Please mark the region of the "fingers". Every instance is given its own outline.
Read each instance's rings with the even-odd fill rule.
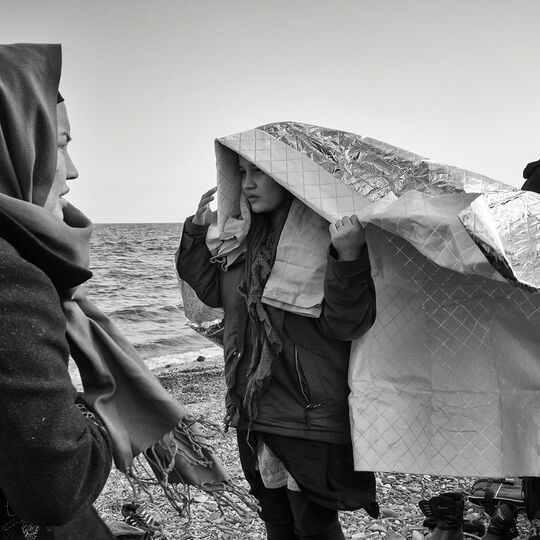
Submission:
[[[333,237],[337,234],[339,228],[343,226],[341,220],[339,220],[335,222],[330,224],[329,226],[329,230],[332,238]]]
[[[332,238],[334,238],[339,235],[343,233],[346,229],[342,219],[339,219],[335,221],[336,222],[330,224],[329,229]]]
[[[352,226],[356,228],[362,226],[357,216],[353,214],[354,215],[348,216],[343,216],[341,219],[342,224],[346,227],[348,226]]]
[[[346,222],[344,221],[345,217],[337,220],[331,225],[337,230],[344,227]]]
[[[200,210],[204,209],[207,205],[211,203],[215,198],[214,196],[217,190],[217,187],[214,187],[203,194],[201,198],[198,207],[199,211]]]
[[[202,195],[202,198],[214,195],[215,194],[217,190],[217,186],[215,186],[209,190]]]
[[[352,215],[350,218],[350,221],[353,226],[362,226],[357,216],[356,215]]]
[[[201,199],[198,206],[198,210],[201,210],[207,207],[215,198],[214,196],[208,196],[210,197],[205,197],[201,198]]]
[[[338,255],[339,260],[350,261],[356,260],[360,255],[365,243],[365,233],[364,228],[356,215],[343,216],[343,217],[330,224],[329,229],[332,243]]]
[[[203,194],[201,198],[201,203],[205,200],[210,201],[214,199],[214,196],[217,190],[217,187],[214,187]]]
[[[334,228],[332,230],[340,230],[341,228],[348,229],[352,228],[356,229],[362,226],[357,216],[353,215],[350,216],[344,216],[329,226]]]
[[[215,198],[214,196],[217,190],[217,187],[214,187],[204,193],[201,198],[196,212],[193,218],[192,223],[198,225],[210,224],[212,217],[212,213],[209,206],[210,204]]]

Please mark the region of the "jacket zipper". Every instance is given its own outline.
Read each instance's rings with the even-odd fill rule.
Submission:
[[[294,352],[295,368],[300,387],[300,389],[306,403],[305,410],[305,415],[308,426],[312,424],[311,423],[309,415],[309,411],[321,406],[321,403],[312,403],[311,401],[309,389],[302,370],[301,367],[296,346],[294,346]]]
[[[296,346],[294,346],[294,350],[295,366],[300,387],[301,392],[306,402],[307,406],[311,405],[310,404],[310,398],[304,386],[304,378],[303,373],[300,367],[298,356],[298,352]],[[306,385],[307,387],[307,382]]]

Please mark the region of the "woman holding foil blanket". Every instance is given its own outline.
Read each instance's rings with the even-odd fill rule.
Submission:
[[[65,104],[58,93],[61,64],[60,45],[0,45],[0,417],[0,538],[102,540],[114,537],[92,506],[107,479],[113,457],[117,467],[136,481],[139,475],[133,457],[144,451],[170,501],[177,505],[184,503],[182,484],[197,485],[215,494],[219,501],[224,489],[233,489],[202,436],[198,435],[184,407],[170,397],[108,318],[86,298],[81,285],[93,275],[88,269],[91,222],[62,197],[69,191],[67,183],[78,175],[66,149],[71,137]],[[68,362],[70,355],[78,365],[85,390],[80,400],[68,374]]]
[[[330,223],[295,197],[281,175],[273,174],[265,131],[256,130],[262,152],[253,152],[253,132],[217,142],[218,187],[203,194],[196,214],[186,220],[177,259],[178,272],[207,306],[224,308],[224,342],[227,416],[226,424],[236,428],[241,464],[254,496],[258,497],[269,540],[344,538],[338,519],[338,510],[365,509],[371,516],[378,516],[374,473],[354,471],[349,423],[347,374],[351,340],[366,333],[375,320],[375,298],[363,228],[349,207]],[[208,208],[217,190],[218,200],[217,217]],[[304,163],[304,170],[313,172],[315,164]],[[285,158],[284,148],[279,149],[277,158]]]

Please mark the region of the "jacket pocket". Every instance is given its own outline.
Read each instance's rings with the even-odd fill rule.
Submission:
[[[303,349],[301,355],[297,346],[295,344],[294,349],[294,363],[297,379],[301,394],[304,400],[306,410],[312,410],[321,407],[326,401],[326,394],[320,382],[317,369],[315,365],[315,358],[306,358],[313,355],[307,350]],[[305,359],[303,364],[301,356]]]

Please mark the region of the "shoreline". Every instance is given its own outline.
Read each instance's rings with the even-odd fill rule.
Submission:
[[[188,368],[194,365],[216,363],[216,364],[223,360],[223,349],[208,339],[202,336],[194,330],[190,329],[187,338],[195,345],[200,345],[187,351],[179,353],[172,352],[168,354],[153,357],[143,358],[145,365],[157,376],[161,375],[169,370],[180,370]],[[79,371],[74,361],[70,358],[68,369],[73,385],[81,392],[83,388]],[[202,356],[204,360],[199,360]]]

